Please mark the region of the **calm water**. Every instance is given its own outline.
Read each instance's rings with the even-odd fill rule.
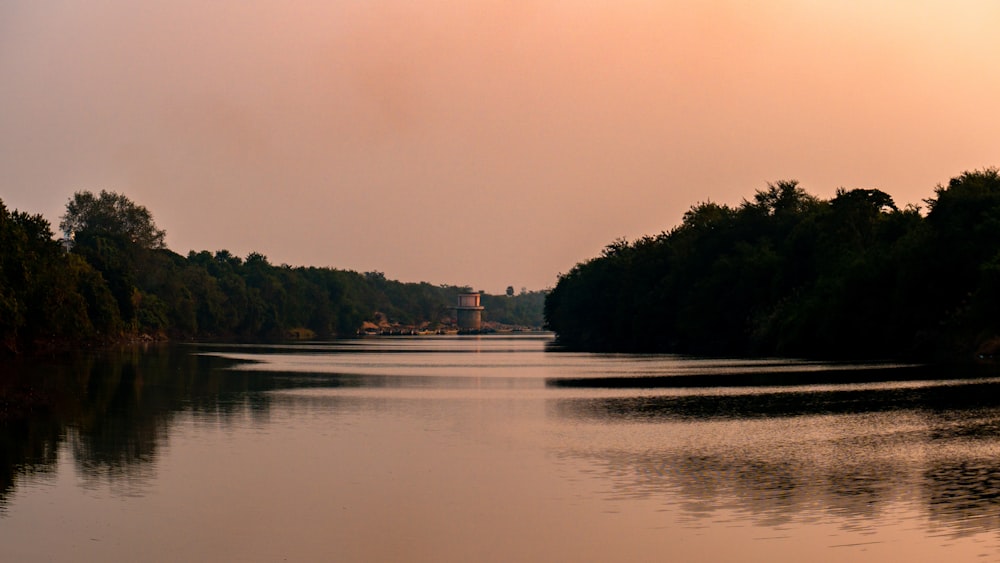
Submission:
[[[1000,561],[1000,379],[989,372],[755,360],[704,360],[667,356],[588,355],[545,352],[547,336],[383,339],[279,346],[178,345],[0,367],[0,561],[803,561]]]

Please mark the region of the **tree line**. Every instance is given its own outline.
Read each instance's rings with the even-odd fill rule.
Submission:
[[[889,195],[876,189],[839,190],[828,201],[807,193],[794,181],[775,182],[735,207],[708,202],[693,205],[676,228],[630,242],[622,239],[609,244],[598,257],[582,262],[560,277],[544,303],[546,325],[557,333],[557,343],[574,350],[664,352],[718,355],[771,355],[832,358],[896,358],[938,361],[991,356],[1000,349],[1000,176],[996,168],[964,173],[935,189],[924,210],[912,205],[899,209]]]
[[[271,264],[264,255],[254,252],[243,258],[224,250],[177,254],[165,246],[165,232],[157,228],[149,210],[119,193],[81,191],[71,197],[59,226],[62,237],[57,239],[45,217],[8,209],[0,200],[0,351],[11,352],[89,342],[104,342],[141,337],[187,339],[279,339],[295,333],[326,337],[355,335],[365,321],[380,320],[398,325],[437,328],[447,323],[459,292],[470,291],[470,287],[401,282],[388,279],[380,272],[360,272],[322,267],[295,267]],[[486,320],[510,325],[541,326],[544,292],[524,292],[515,296],[484,296]]]

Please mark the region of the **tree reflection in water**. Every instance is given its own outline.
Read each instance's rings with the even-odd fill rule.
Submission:
[[[622,446],[620,437],[567,448],[563,455],[586,458],[600,466],[615,485],[616,494],[656,498],[680,506],[691,515],[707,517],[726,509],[748,514],[760,525],[777,525],[814,518],[836,517],[852,528],[863,528],[903,504],[919,507],[919,515],[958,537],[1000,529],[1000,405],[1000,384],[992,379],[978,382],[856,389],[819,388],[808,390],[783,389],[727,391],[709,390],[645,390],[631,395],[612,390],[607,397],[567,398],[550,402],[550,415],[578,424],[631,426],[629,446]]]
[[[248,410],[252,417],[267,418],[269,399],[265,391],[274,387],[270,378],[262,374],[238,374],[222,369],[234,365],[232,361],[193,353],[193,347],[161,345],[88,353],[45,359],[22,359],[9,362],[0,378],[0,509],[19,478],[54,472],[58,448],[68,441],[78,473],[84,481],[105,481],[117,486],[133,486],[147,480],[174,416],[183,411],[222,420]]]
[[[502,378],[465,379],[467,367],[456,368],[451,378],[423,374],[398,376],[391,369],[360,375],[229,370],[236,360],[202,354],[199,346],[169,345],[95,353],[82,353],[72,358],[9,362],[0,376],[0,511],[19,480],[37,482],[54,473],[59,455],[69,456],[84,487],[106,484],[126,494],[151,482],[170,432],[177,429],[179,417],[193,415],[200,423],[226,425],[241,417],[265,425],[287,397],[269,392],[284,388],[367,386],[364,402],[378,413],[419,406],[419,420],[462,414],[461,409],[475,404],[477,421],[483,405],[511,405],[478,402],[495,392],[521,398],[531,407],[543,405],[541,434],[551,435],[552,425],[569,441],[549,446],[558,455],[584,461],[587,468],[599,467],[617,496],[661,499],[696,519],[731,510],[761,525],[775,526],[811,518],[832,519],[863,533],[903,506],[951,534],[968,535],[1000,529],[1000,406],[1000,383],[976,373],[905,373],[847,374],[849,384],[832,383],[844,373],[809,376],[832,379],[812,388],[790,385],[799,374],[763,374],[740,388],[738,378],[725,379],[725,390],[709,385],[719,379],[669,378],[644,380],[641,388],[600,389],[601,379],[549,381],[547,388],[515,385]],[[502,424],[517,423],[524,403],[512,410],[502,409]],[[328,396],[303,394],[295,399],[329,406]],[[475,401],[440,401],[439,390],[463,398],[468,391]],[[394,366],[406,357],[389,353],[384,361]],[[442,369],[450,369],[454,359],[441,353]],[[253,356],[254,348],[239,349],[244,356]],[[445,406],[459,411],[441,415]],[[763,376],[770,386],[758,387]],[[405,389],[404,399],[393,394]]]

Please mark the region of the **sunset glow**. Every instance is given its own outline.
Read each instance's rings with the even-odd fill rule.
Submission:
[[[173,251],[228,249],[238,255],[259,251],[275,263],[383,271],[391,279],[468,285],[500,294],[507,285],[539,290],[617,237],[633,238],[672,228],[691,205],[706,200],[734,204],[776,180],[797,179],[809,192],[828,198],[837,187],[882,189],[901,206],[932,196],[934,187],[963,171],[1000,165],[1000,76],[993,67],[1000,48],[1000,6],[993,2],[732,2],[457,2],[344,1],[254,2],[12,2],[0,4],[0,196],[8,207],[45,215],[55,225],[73,191],[109,189],[126,194],[152,211]]]

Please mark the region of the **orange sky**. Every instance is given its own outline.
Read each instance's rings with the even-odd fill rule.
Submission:
[[[74,190],[119,190],[150,209],[173,251],[228,249],[240,255],[259,250],[276,263],[382,271],[392,279],[468,285],[498,293],[508,285],[539,290],[617,237],[633,238],[671,228],[690,205],[707,200],[735,204],[777,179],[797,179],[812,193],[829,198],[836,188],[876,187],[889,192],[901,206],[932,196],[934,186],[962,172],[1000,164],[999,4],[992,1],[617,1],[317,0],[312,2],[152,0],[34,1],[5,0],[0,6],[0,196],[8,207],[43,213],[54,225]]]

